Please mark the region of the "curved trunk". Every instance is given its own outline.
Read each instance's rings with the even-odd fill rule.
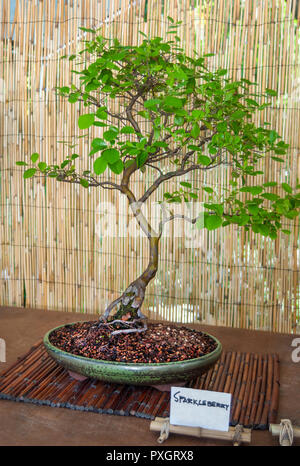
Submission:
[[[141,211],[142,202],[137,202],[135,196],[128,186],[130,176],[136,171],[137,167],[135,162],[124,170],[121,186],[121,191],[128,199],[130,207],[137,222],[149,241],[149,262],[146,269],[137,279],[132,282],[122,294],[107,307],[103,316],[105,322],[113,309],[118,305],[118,309],[114,316],[115,320],[112,322],[125,322],[130,321],[134,323],[146,318],[142,313],[140,309],[144,300],[146,288],[150,281],[155,277],[158,267],[158,250],[160,235],[157,235]],[[130,329],[113,332],[114,333],[137,331],[143,331],[147,328],[146,325],[141,329]]]
[[[159,237],[155,236],[156,237],[148,237],[149,243],[149,260],[148,265],[144,272],[128,286],[121,296],[112,302],[106,309],[103,318],[107,319],[114,307],[119,306],[117,313],[113,316],[117,319],[122,319],[124,315],[129,318],[145,318],[140,309],[144,300],[146,288],[151,280],[154,278],[158,269],[158,259]]]

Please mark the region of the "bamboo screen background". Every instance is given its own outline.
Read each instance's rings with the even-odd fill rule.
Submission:
[[[208,61],[209,66],[227,68],[231,77],[257,81],[263,90],[267,87],[279,90],[279,97],[256,121],[269,121],[290,145],[286,164],[277,164],[268,157],[266,161],[266,179],[290,182],[294,187],[299,170],[299,111],[300,107],[299,42],[299,14],[296,2],[279,0],[217,0],[148,1],[110,0],[25,0],[17,0],[15,11],[8,0],[0,0],[1,15],[0,32],[1,37],[0,156],[0,305],[21,306],[53,310],[102,313],[106,304],[120,293],[146,266],[148,253],[147,245],[142,237],[107,238],[104,234],[106,218],[100,214],[99,203],[113,203],[118,219],[117,228],[124,226],[129,219],[126,205],[117,193],[106,190],[88,190],[76,185],[41,179],[22,181],[22,168],[15,165],[16,160],[28,160],[32,152],[39,152],[42,160],[53,163],[62,161],[65,149],[60,140],[74,142],[74,136],[82,134],[76,125],[80,108],[56,97],[53,88],[71,83],[70,62],[59,59],[62,55],[74,53],[84,35],[78,27],[102,28],[105,36],[119,38],[123,44],[139,43],[143,38],[138,31],[166,37],[167,15],[182,21],[179,32],[187,52],[215,53]],[[281,235],[275,242],[231,227],[209,233],[199,232],[198,242],[191,247],[183,237],[164,238],[161,245],[160,268],[157,277],[148,289],[144,312],[153,318],[162,318],[180,322],[198,321],[209,324],[268,330],[279,332],[295,332],[299,323],[298,224],[296,223],[290,236]],[[209,175],[197,174],[194,180],[221,188],[229,177],[229,172],[222,170]],[[133,182],[135,193],[139,192],[157,176],[149,171],[144,179],[138,173]],[[90,141],[81,138],[75,152],[87,156]],[[88,157],[81,157],[75,164],[88,170]],[[178,220],[171,231],[180,232],[186,227]],[[162,199],[160,191],[155,199]]]

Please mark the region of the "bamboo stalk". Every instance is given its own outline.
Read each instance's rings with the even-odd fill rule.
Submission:
[[[254,422],[257,410],[258,404],[259,395],[261,387],[262,379],[262,357],[260,354],[258,357],[256,381],[253,396],[252,405],[249,417],[249,421],[247,425],[251,426],[251,428],[254,424]]]
[[[126,385],[121,394],[119,401],[114,408],[115,410],[115,414],[120,415],[121,415],[121,410],[124,404],[131,394],[134,389],[135,388],[131,385]]]
[[[177,434],[186,435],[199,438],[209,438],[223,440],[233,441],[236,435],[236,431],[234,427],[230,427],[228,432],[219,431],[210,429],[206,429],[199,427],[177,426],[170,424],[169,427],[169,432]],[[150,424],[150,430],[160,432],[164,423],[167,420],[164,418],[156,417]],[[240,435],[240,443],[251,443],[251,429],[244,429]]]
[[[232,418],[232,424],[239,424],[244,425],[245,412],[247,407],[250,394],[250,388],[253,375],[253,367],[254,359],[253,354],[250,354],[250,358],[248,359],[248,363],[245,371],[244,369],[242,386],[238,398],[238,403],[233,414]]]
[[[241,423],[239,421],[242,405],[245,395],[246,388],[246,384],[248,379],[249,369],[250,354],[248,353],[247,352],[245,359],[244,367],[243,372],[243,376],[240,385],[240,389],[236,398],[235,406],[233,410],[232,411],[232,416],[231,421],[232,425],[237,425],[235,424]]]
[[[245,357],[246,357],[245,353],[242,353],[240,362],[239,369],[236,382],[234,389],[235,390],[232,392],[231,408],[230,418],[231,420],[234,413],[236,404],[237,404],[238,397],[241,386],[243,374],[244,373]]]
[[[123,387],[119,385],[118,384],[112,394],[109,398],[106,403],[103,407],[103,412],[109,414],[113,414],[114,412],[114,407],[118,402],[120,395],[121,392]]]
[[[260,421],[258,427],[260,429],[264,429],[267,427],[268,423],[268,414],[270,409],[271,401],[271,397],[273,382],[273,358],[272,354],[268,354],[267,357],[267,374],[266,391],[263,410]]]
[[[40,357],[42,350],[42,348],[40,352],[36,353],[35,351],[39,348],[40,344],[40,342],[30,348],[30,350],[25,354],[19,358],[0,375],[0,388],[0,390],[4,381],[8,381],[10,377],[12,377],[11,378],[15,376],[16,371],[20,372],[25,365],[25,368],[27,364],[35,358]],[[2,379],[3,382],[1,382]]]
[[[254,353],[253,362],[253,373],[252,380],[250,386],[250,391],[249,395],[247,408],[245,412],[244,421],[243,419],[244,424],[242,424],[246,427],[250,426],[249,422],[252,406],[255,388],[256,382],[256,377],[258,361],[258,355]]]
[[[153,418],[153,412],[157,405],[161,397],[161,392],[158,390],[154,390],[152,393],[147,405],[144,410],[143,417],[148,418]]]
[[[139,395],[135,401],[131,404],[129,414],[135,416],[138,411],[143,404],[145,399],[147,400],[148,393],[147,390],[143,389],[142,388]]]
[[[67,372],[63,371],[61,375],[58,378],[58,380],[55,380],[54,384],[57,388],[53,390],[52,389],[51,395],[47,398],[50,404],[53,405],[55,404],[57,407],[58,403],[58,398],[59,396],[65,389],[69,384],[70,383],[70,379]]]
[[[217,389],[220,392],[224,391],[224,387],[227,377],[229,369],[231,363],[232,355],[232,351],[231,353],[230,351],[226,353],[226,357],[224,367]]]
[[[49,385],[48,385],[57,375],[61,373],[62,369],[61,367],[56,364],[55,365],[51,367],[51,368],[43,379],[41,383],[33,390],[31,394],[31,398],[37,400],[42,400],[49,391]]]
[[[254,422],[254,427],[256,428],[260,425],[260,421],[263,409],[264,404],[266,387],[267,381],[267,359],[264,355],[263,361],[262,378],[261,386],[258,403],[257,408],[256,416]]]
[[[145,410],[149,409],[149,403],[152,397],[153,393],[155,393],[155,391],[158,391],[154,388],[148,388],[147,392],[146,390],[146,395],[144,399],[140,404],[140,405],[136,411],[135,415],[138,417],[144,417],[144,414]]]
[[[87,397],[89,398],[83,401],[83,404],[87,410],[95,410],[96,412],[96,407],[100,401],[102,396],[107,390],[107,384],[103,382],[99,383],[100,382],[96,382],[95,387],[95,391],[92,396]]]
[[[34,360],[28,368],[28,365],[24,365],[24,370],[19,372],[16,373],[18,374],[13,374],[5,380],[2,386],[2,390],[5,390],[9,385],[9,390],[12,391],[16,385],[17,385],[23,381],[25,377],[29,376],[32,371],[33,370],[40,365],[40,358],[35,356]]]
[[[17,397],[18,396],[25,395],[29,389],[37,385],[38,384],[37,380],[42,376],[47,373],[56,366],[55,362],[47,359],[44,363],[40,361],[38,366],[34,368],[28,375],[25,379],[24,379],[16,386],[14,388],[11,392],[12,395]]]
[[[168,417],[170,413],[170,399],[166,392],[163,400],[158,411],[157,412],[157,416],[160,417]]]
[[[152,413],[151,413],[154,418],[162,411],[164,410],[164,408],[166,400],[167,399],[169,403],[169,397],[167,397],[165,392],[160,392],[160,397],[159,397],[156,405]]]
[[[255,379],[254,364],[254,359],[255,355],[251,353],[250,358],[248,376],[246,382],[244,397],[243,398],[241,408],[239,419],[239,424],[244,425],[245,425],[245,417],[247,408],[249,403],[251,392],[251,387],[254,377]]]
[[[280,387],[279,378],[279,358],[278,354],[274,354],[276,355],[272,355],[273,359],[273,386],[270,405],[270,409],[268,415],[268,420],[269,424],[274,423],[276,422],[279,399],[279,391]]]
[[[104,385],[104,389],[101,393],[97,402],[94,406],[99,412],[103,412],[103,407],[116,388],[116,384],[113,384],[107,383]]]
[[[220,378],[221,378],[225,363],[225,359],[226,357],[224,353],[222,353],[220,358],[220,362],[218,366],[217,372],[215,377],[213,385],[211,386],[211,390],[213,391],[217,391],[219,384]]]

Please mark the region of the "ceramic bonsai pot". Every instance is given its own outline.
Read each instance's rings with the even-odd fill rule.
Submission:
[[[162,363],[129,363],[101,360],[94,359],[76,355],[66,352],[52,345],[49,339],[52,332],[65,326],[63,325],[51,330],[46,334],[43,341],[48,354],[59,364],[69,371],[84,376],[108,382],[133,385],[160,385],[186,381],[197,377],[208,370],[219,358],[222,352],[222,345],[215,337],[208,334],[217,344],[216,348],[210,353],[204,355],[198,358],[181,361]],[[68,325],[75,325],[77,322]]]

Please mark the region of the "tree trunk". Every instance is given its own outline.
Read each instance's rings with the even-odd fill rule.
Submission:
[[[126,321],[132,319],[140,319],[145,317],[140,310],[144,300],[146,288],[151,280],[154,278],[158,269],[158,257],[159,239],[158,235],[153,237],[148,237],[149,245],[149,260],[148,265],[144,272],[128,286],[121,296],[112,302],[107,308],[103,316],[106,321],[113,309],[119,304],[119,308],[113,318]]]

